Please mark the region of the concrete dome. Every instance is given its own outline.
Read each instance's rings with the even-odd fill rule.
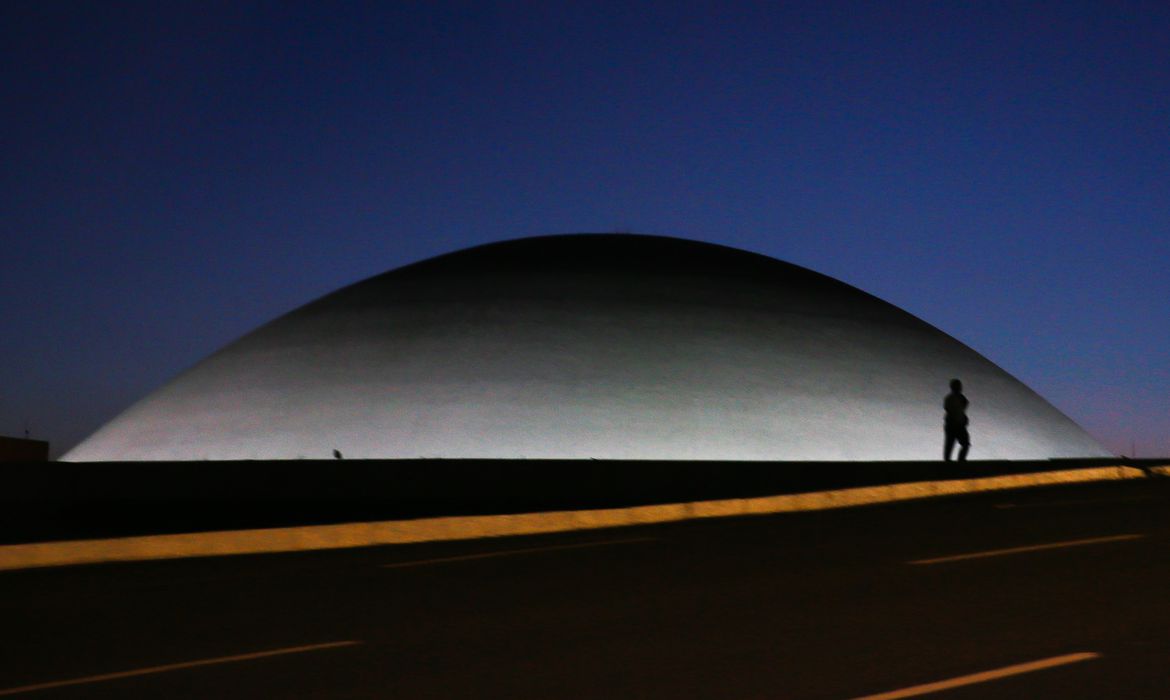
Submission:
[[[955,339],[886,302],[824,275],[760,255],[706,243],[652,236],[583,234],[522,239],[476,247],[416,263],[354,284],[294,310],[225,347],[137,403],[64,456],[71,461],[330,458],[336,448],[347,458],[565,458],[711,460],[921,460],[941,458],[943,404],[950,378],[962,378],[970,404],[973,460],[1100,456],[1109,454],[1070,419],[1004,371]]]

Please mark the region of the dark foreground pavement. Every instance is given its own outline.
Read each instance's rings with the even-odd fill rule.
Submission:
[[[846,698],[870,695],[1043,660],[1052,667],[943,691],[946,698],[1163,698],[1170,694],[1170,488],[1164,480],[1140,480],[822,512],[518,538],[310,553],[107,565],[0,573],[0,692],[20,697],[231,698]],[[921,564],[941,557],[1062,543],[1067,545]]]

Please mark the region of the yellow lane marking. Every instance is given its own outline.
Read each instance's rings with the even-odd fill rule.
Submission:
[[[254,660],[274,656],[300,653],[361,644],[362,642],[349,640],[286,648],[177,663],[85,677],[23,686],[5,689],[0,689],[0,696],[8,696],[63,687],[95,683],[211,665]]]
[[[393,563],[381,565],[381,568],[404,568],[443,563],[483,559],[513,556],[550,551],[600,547],[604,546],[656,541],[657,538],[647,537],[616,540],[600,541],[508,550],[481,553]]]
[[[1065,541],[970,553],[910,561],[909,564],[922,565],[942,563],[972,559],[1009,555],[1053,549],[1138,539],[1146,536],[1142,534],[1124,534],[1120,535]]]
[[[894,700],[928,694],[963,686],[986,682],[1002,678],[1100,658],[1099,654],[1091,652],[1083,652],[1054,657],[1000,668],[945,680],[857,698],[856,700]]]

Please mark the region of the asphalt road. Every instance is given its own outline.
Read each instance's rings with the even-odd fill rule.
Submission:
[[[867,508],[543,536],[328,552],[103,565],[0,573],[0,697],[221,698],[853,698],[955,682],[937,698],[1164,698],[1170,690],[1170,484],[1153,480],[995,494]]]

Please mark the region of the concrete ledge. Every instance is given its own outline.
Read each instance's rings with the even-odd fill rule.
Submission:
[[[806,493],[593,510],[579,510],[517,514],[442,517],[407,520],[144,536],[96,540],[78,540],[0,546],[0,570],[7,570],[107,562],[317,550],[547,533],[660,523],[711,517],[725,517],[833,509],[943,496],[1074,483],[1141,478],[1148,472],[1128,466],[1112,466],[955,480],[917,482]],[[1170,476],[1170,467],[1156,467],[1149,471]]]
[[[967,462],[764,462],[537,460],[338,460],[72,464],[68,463],[27,464],[5,469],[4,488],[0,490],[0,545],[206,532],[280,528],[455,517],[611,509],[811,493],[921,482],[950,481],[1124,465],[1143,469],[1167,464],[1169,460],[1085,459],[1068,460],[979,460]]]

